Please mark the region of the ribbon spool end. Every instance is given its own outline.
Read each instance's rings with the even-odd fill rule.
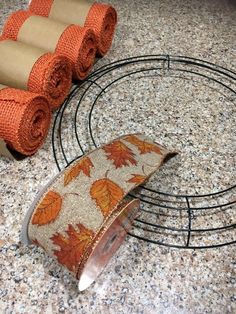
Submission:
[[[83,291],[87,289],[96,279],[101,273],[124,241],[127,234],[131,228],[134,220],[137,217],[140,206],[140,201],[136,199],[123,203],[117,211],[115,216],[113,215],[98,236],[99,239],[94,246],[91,252],[83,266],[79,276],[79,283],[78,285],[79,291]]]

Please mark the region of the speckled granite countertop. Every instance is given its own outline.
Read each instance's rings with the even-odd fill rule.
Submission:
[[[236,272],[235,245],[209,250],[181,250],[157,246],[128,237],[124,244],[94,285],[88,290],[82,293],[78,292],[76,280],[55,262],[47,257],[40,248],[32,247],[28,248],[20,245],[19,236],[22,221],[37,192],[48,182],[52,175],[57,173],[52,153],[50,135],[44,146],[36,156],[18,163],[1,158],[0,163],[1,182],[0,189],[1,196],[0,221],[0,313],[156,313],[236,313]],[[235,70],[236,44],[236,5],[234,0],[196,1],[167,1],[145,0],[147,1],[110,0],[119,12],[119,25],[112,49],[105,59],[100,61],[100,64],[134,55],[158,53],[186,55],[207,60]],[[0,3],[1,25],[10,11],[24,7],[28,1],[4,0]],[[235,161],[232,157],[227,165],[231,180],[235,179]],[[227,155],[222,158],[227,161]],[[233,131],[236,124],[232,124]]]

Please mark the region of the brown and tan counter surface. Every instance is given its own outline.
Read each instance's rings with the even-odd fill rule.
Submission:
[[[0,313],[7,313],[112,313],[152,314],[161,313],[195,313],[236,313],[236,294],[235,247],[227,247],[205,251],[190,251],[159,247],[128,237],[125,243],[107,268],[107,270],[89,290],[79,294],[77,288],[77,281],[38,248],[28,248],[19,246],[19,234],[24,216],[39,189],[44,186],[57,171],[54,163],[49,136],[45,145],[36,156],[19,163],[0,159],[1,182],[0,187],[1,202],[0,217]],[[205,1],[185,0],[166,0],[162,1],[150,0],[110,0],[111,4],[117,9],[119,18],[118,30],[111,50],[104,60],[98,61],[100,65],[119,58],[148,53],[170,53],[202,58],[229,68],[236,68],[235,58],[236,48],[235,32],[236,8],[234,1],[226,0]],[[28,1],[9,0],[0,2],[0,20],[2,24],[10,11],[22,8]],[[173,144],[164,134],[173,134],[171,123],[167,123],[173,113],[169,111],[169,115],[161,115],[163,131],[158,141],[169,146]],[[119,115],[120,110],[112,110],[115,101],[110,101],[111,108],[107,106],[99,120],[103,126],[103,118]],[[233,160],[223,154],[224,168],[232,180],[235,175],[232,171]],[[198,124],[203,125],[205,137],[198,139],[195,133],[195,140],[206,140],[212,123],[206,123],[199,117]],[[100,133],[105,136],[104,142],[120,134],[112,134],[113,122],[107,125],[110,134]],[[144,85],[133,101],[141,102],[145,85],[151,83],[147,80],[143,80]],[[169,186],[179,186],[177,179],[173,178],[162,181]],[[126,132],[134,131],[131,120],[124,118],[123,124],[128,123]],[[156,112],[156,99],[148,103],[150,111]],[[225,115],[223,123],[233,123],[232,115]],[[217,179],[208,174],[205,181],[214,182],[219,183]],[[218,115],[219,107],[211,105],[212,114]],[[227,142],[227,128],[225,139],[225,149],[232,151]],[[113,98],[119,97],[120,104],[126,97],[120,93]],[[146,126],[155,123],[155,119],[146,121]],[[182,190],[187,182],[188,178],[182,181]],[[189,107],[194,112],[193,106],[197,105],[190,102]],[[176,143],[177,149],[183,150],[180,144]],[[179,102],[179,111],[184,110]],[[202,177],[201,171],[195,175]],[[187,143],[187,149],[193,148]],[[183,91],[180,86],[180,96]]]

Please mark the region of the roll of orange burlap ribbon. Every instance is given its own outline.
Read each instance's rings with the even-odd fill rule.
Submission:
[[[10,87],[26,90],[43,95],[48,99],[50,107],[54,109],[58,108],[62,103],[66,97],[71,87],[72,71],[70,62],[67,57],[52,53],[46,53],[44,50],[18,42],[6,39],[3,35],[0,38],[0,53],[1,57],[0,64],[0,83]]]
[[[147,180],[164,162],[175,154],[140,134],[123,136],[75,161],[48,184],[45,189],[37,198],[26,218],[22,234],[22,241],[26,243],[33,243],[40,246],[50,255],[55,257],[59,263],[75,274],[79,281],[79,289],[84,290],[94,281],[104,268],[113,254],[118,249],[138,212],[139,200],[130,201],[127,196],[129,192]]]
[[[93,30],[88,28],[82,27],[75,25],[70,25],[49,19],[41,16],[36,16],[33,12],[20,10],[13,13],[7,20],[4,26],[3,34],[6,38],[19,41],[42,49],[51,52],[57,52],[58,54],[66,56],[72,62],[73,75],[74,79],[81,80],[87,77],[94,64],[97,47],[97,41]]]
[[[0,84],[0,139],[4,141],[10,152],[14,155],[15,151],[23,155],[28,156],[33,155],[40,147],[43,143],[47,135],[50,124],[51,114],[48,102],[45,98],[37,94],[8,87]],[[1,148],[0,144],[0,154],[2,154]],[[8,156],[5,152],[3,155]]]
[[[76,24],[87,27],[93,29],[96,35],[98,43],[98,54],[102,56],[106,54],[110,47],[112,43],[117,22],[117,14],[115,9],[111,6],[107,4],[92,2],[85,0],[32,0],[29,5],[29,9],[36,14],[51,18],[68,24]]]

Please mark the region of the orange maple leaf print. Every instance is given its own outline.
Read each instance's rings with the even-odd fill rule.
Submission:
[[[101,210],[103,214],[104,217],[106,217],[116,205],[120,204],[119,203],[122,199],[124,195],[124,192],[122,188],[112,181],[110,179],[104,178],[105,179],[101,179],[94,182],[90,190],[91,197],[95,200],[97,205]]]
[[[140,152],[140,154],[145,154],[153,152],[158,154],[160,155],[162,154],[161,150],[159,146],[152,143],[147,142],[139,139],[137,136],[133,135],[130,135],[124,138],[124,140],[125,140],[132,144],[136,146]]]
[[[41,226],[44,225],[54,222],[58,216],[60,211],[61,211],[62,202],[62,198],[59,193],[53,191],[49,191],[45,196],[38,206],[36,207],[32,220],[32,224]]]
[[[138,174],[133,174],[133,177],[126,182],[131,183],[133,183],[137,185],[139,185],[143,183],[147,178],[146,176]]]
[[[91,173],[91,168],[93,168],[94,167],[92,162],[89,157],[86,157],[77,162],[75,166],[74,166],[68,171],[66,173],[64,177],[64,186],[68,185],[69,183],[77,177],[78,177],[81,172],[81,171],[88,177],[90,177]]]
[[[77,267],[80,262],[85,250],[89,243],[91,243],[94,236],[94,232],[88,229],[81,224],[78,224],[79,232],[71,225],[68,226],[68,230],[66,231],[67,237],[59,233],[55,234],[51,239],[55,245],[59,246],[61,250],[54,250],[54,255],[56,256],[59,263],[67,267],[70,271],[75,272],[77,271]]]
[[[131,149],[126,146],[125,144],[118,140],[119,141],[115,141],[112,143],[107,145],[102,149],[106,152],[108,160],[112,160],[116,168],[119,168],[123,166],[129,166],[129,164],[133,165],[137,165],[137,163],[133,156],[135,156]]]

